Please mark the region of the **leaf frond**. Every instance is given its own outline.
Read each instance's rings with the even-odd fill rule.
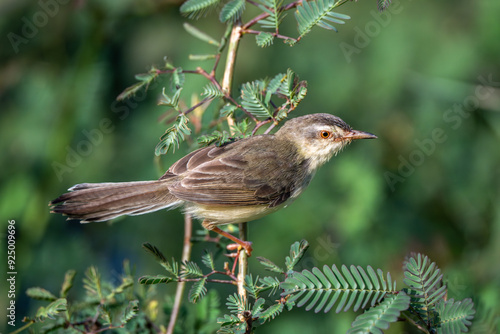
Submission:
[[[180,8],[180,12],[185,15],[192,19],[199,18],[204,15],[212,9],[216,7],[220,2],[220,0],[188,0],[182,4]]]
[[[281,22],[284,17],[283,9],[281,7],[283,3],[283,0],[260,0],[260,4],[257,6],[266,13],[270,15],[265,18],[258,21],[259,24],[264,28],[272,29],[277,31]]]
[[[174,150],[179,147],[181,141],[183,141],[186,135],[190,135],[191,131],[188,126],[189,120],[184,114],[180,114],[176,119],[173,125],[160,137],[160,141],[157,145],[155,149],[155,155],[157,156],[165,154],[172,148]]]
[[[388,294],[393,294],[396,290],[395,284],[388,284],[380,270],[378,276],[375,272],[369,265],[367,268],[368,275],[362,267],[353,265],[349,267],[343,265],[339,270],[334,264],[331,268],[325,265],[322,271],[316,267],[311,270],[313,271],[305,270],[301,272],[292,272],[285,281],[280,285],[283,290],[282,296],[291,295],[288,300],[297,303],[298,308],[307,304],[306,309],[308,311],[314,308],[315,313],[322,311],[329,312],[337,302],[336,314],[342,311],[365,309],[370,301],[372,307]],[[390,281],[390,275],[387,273],[387,281]]]
[[[246,1],[244,0],[232,0],[225,4],[220,13],[220,21],[223,23],[230,21],[228,22],[236,22],[241,16],[245,8]]]
[[[408,309],[410,301],[410,297],[403,292],[400,293],[386,296],[382,302],[374,307],[371,308],[356,318],[347,332],[347,334],[364,333],[382,333],[382,330],[388,329],[390,323],[396,322],[402,311]]]
[[[255,81],[243,84],[241,91],[242,106],[249,112],[257,118],[267,118],[272,117],[273,113],[269,108],[269,106],[263,101],[262,96],[261,84]]]
[[[260,33],[256,35],[256,41],[257,45],[263,48],[272,45],[274,40],[274,35],[268,32],[260,32]]]
[[[475,314],[474,304],[470,298],[468,298],[461,301],[454,301],[454,299],[450,299],[446,301],[442,300],[436,305],[436,309],[439,314],[439,322],[436,326],[439,333],[459,333],[468,332]]]
[[[407,293],[411,298],[411,308],[424,323],[427,326],[431,326],[434,322],[438,321],[438,315],[435,309],[435,305],[444,298],[447,292],[447,288],[442,281],[443,276],[439,268],[427,256],[420,254],[410,256],[405,262],[404,283],[409,287]]]
[[[290,252],[290,256],[287,256],[285,259],[286,266],[288,271],[292,271],[295,265],[301,260],[305,253],[305,252],[309,247],[309,243],[305,240],[301,240],[299,243],[298,241],[291,245]]]
[[[206,284],[207,277],[203,277],[198,281],[194,282],[189,292],[189,298],[190,302],[195,303],[206,295],[207,291]]]
[[[317,25],[325,29],[337,31],[337,29],[331,24],[329,22],[337,24],[344,24],[346,19],[347,20],[351,18],[349,16],[331,11],[338,6],[340,1],[330,0],[313,0],[311,1],[303,1],[301,6],[298,6],[295,15],[298,24],[298,28],[301,38],[311,31],[312,28]]]
[[[141,284],[148,285],[152,285],[164,283],[168,283],[174,280],[171,277],[163,275],[157,275],[153,276],[149,275],[146,275],[139,278],[139,283]]]

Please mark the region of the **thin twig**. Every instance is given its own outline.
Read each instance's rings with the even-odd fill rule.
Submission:
[[[175,326],[178,316],[185,288],[185,281],[180,281],[177,286],[173,309],[171,315],[166,334],[173,334]],[[191,251],[192,247],[191,239],[192,233],[192,219],[189,214],[185,214],[185,229],[183,246],[182,257],[182,264],[190,260]]]

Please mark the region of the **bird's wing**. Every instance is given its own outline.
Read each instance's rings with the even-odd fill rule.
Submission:
[[[206,204],[236,206],[242,206],[264,204],[272,207],[284,202],[290,197],[293,190],[293,179],[289,173],[283,172],[285,166],[274,150],[274,145],[261,145],[261,140],[273,140],[265,137],[254,137],[233,143],[220,147],[206,147],[193,152],[176,162],[161,179],[166,179],[175,176],[179,179],[169,186],[170,193],[180,199],[201,204]],[[237,150],[234,145],[239,145]]]

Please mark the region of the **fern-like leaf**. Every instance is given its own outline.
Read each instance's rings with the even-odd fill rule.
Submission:
[[[25,320],[26,321],[42,322],[48,318],[53,320],[63,312],[67,311],[67,300],[64,298],[59,298],[48,305],[44,307],[40,307],[37,311],[35,318],[26,317]]]
[[[377,7],[380,12],[382,12],[388,8],[392,1],[393,0],[377,0]]]
[[[84,287],[87,292],[87,296],[88,295],[92,297],[97,297],[101,300],[103,299],[103,295],[102,290],[100,276],[96,268],[92,266],[87,269],[87,270],[85,274],[85,278],[83,279],[83,283]]]
[[[474,304],[470,298],[468,298],[461,301],[454,301],[454,299],[450,299],[446,301],[442,300],[436,305],[436,309],[439,314],[439,323],[436,325],[437,333],[443,334],[452,333],[467,333],[476,312],[474,308]]]
[[[223,23],[230,21],[228,22],[234,22],[240,18],[245,8],[246,1],[244,0],[232,0],[225,4],[220,13],[220,21]]]
[[[283,269],[270,260],[266,258],[262,257],[257,257],[257,259],[265,268],[265,269],[269,271],[278,273],[283,274],[285,273]]]
[[[204,88],[202,95],[210,99],[216,99],[214,98],[224,97],[224,93],[214,84],[212,83],[208,83]]]
[[[157,156],[165,154],[172,148],[174,150],[179,147],[181,141],[183,141],[186,135],[190,135],[191,131],[188,126],[189,120],[184,114],[180,114],[176,119],[175,123],[161,136],[160,141],[157,145],[155,149],[155,153]]]
[[[232,141],[231,135],[229,132],[225,131],[220,131],[216,130],[210,134],[199,136],[197,139],[198,144],[202,147],[204,146],[208,146],[212,144],[214,144],[217,146],[221,146],[228,142]]]
[[[171,277],[162,275],[150,276],[152,275],[146,275],[139,278],[139,283],[141,284],[148,285],[152,285],[164,283],[168,283],[174,280]]]
[[[290,252],[290,256],[285,257],[285,261],[287,268],[288,271],[292,271],[294,267],[302,258],[309,247],[309,243],[305,240],[301,240],[300,242],[295,242],[295,243],[291,245]]]
[[[215,270],[215,266],[213,257],[211,253],[207,251],[205,251],[205,253],[202,257],[202,261],[204,265],[208,268],[212,270]]]
[[[138,74],[134,77],[140,82],[126,88],[117,98],[118,102],[124,100],[133,96],[140,90],[143,88],[147,89],[152,82],[159,76],[158,71],[156,67],[152,67],[148,73]]]
[[[338,6],[339,2],[334,0],[313,0],[311,1],[306,1],[302,2],[302,6],[298,6],[295,15],[298,24],[298,28],[301,38],[305,35],[310,32],[313,27],[317,25],[325,29],[337,31],[337,29],[331,24],[328,22],[339,24],[344,24],[346,20],[350,19],[350,17],[343,14],[332,12],[332,10]]]
[[[242,106],[249,112],[258,118],[267,118],[272,117],[273,113],[262,99],[262,92],[259,83],[254,82],[243,84],[241,91]]]
[[[280,282],[278,278],[269,276],[262,278],[258,281],[262,284],[260,288],[262,292],[263,291],[270,290],[269,296],[274,295],[277,290],[280,286]]]
[[[178,278],[179,274],[178,273],[178,266],[177,261],[176,263],[174,259],[172,259],[172,263],[169,263],[166,259],[162,252],[155,246],[149,243],[144,243],[142,246],[146,251],[153,255],[160,264],[165,270],[171,274],[176,278]]]
[[[380,304],[370,309],[357,317],[352,324],[352,328],[347,331],[347,334],[359,334],[380,333],[389,327],[390,323],[396,322],[402,311],[408,309],[410,301],[410,297],[403,292],[399,292],[398,294],[386,296]]]
[[[359,309],[364,309],[371,300],[371,306],[380,301],[387,293],[393,293],[396,289],[396,284],[391,279],[390,274],[387,274],[387,282],[385,279],[381,270],[378,270],[378,275],[369,265],[367,268],[368,274],[359,266],[352,265],[349,269],[344,264],[340,271],[334,264],[331,268],[325,265],[322,272],[319,268],[313,268],[312,271],[304,270],[301,272],[292,272],[286,280],[280,285],[283,290],[282,296],[293,295],[287,300],[297,302],[298,307],[304,306],[307,302],[306,311],[310,310],[315,307],[315,313],[322,311],[329,312],[338,300],[336,312],[347,311],[352,308],[355,312]]]
[[[26,290],[26,294],[31,298],[39,300],[54,301],[58,298],[48,290],[38,287],[32,287],[34,288],[29,288]]]
[[[185,15],[191,18],[198,18],[204,15],[209,11],[215,7],[220,3],[220,0],[188,0],[182,4],[180,8],[180,12]]]
[[[125,324],[137,315],[139,311],[139,301],[137,300],[133,300],[128,303],[123,312],[120,318],[120,322],[121,322],[123,326]]]
[[[411,308],[417,313],[418,317],[424,321],[426,326],[431,326],[437,319],[437,315],[435,311],[435,304],[444,298],[447,292],[446,286],[442,282],[443,275],[435,263],[430,261],[429,257],[418,254],[407,259],[405,263],[404,282],[409,288],[407,294],[411,296]]]
[[[283,0],[260,0],[261,4],[258,4],[258,7],[266,13],[270,15],[265,18],[258,21],[259,24],[264,28],[272,29],[278,32],[278,28],[284,16],[283,11],[281,7],[283,3]]]
[[[230,311],[231,313],[240,314],[248,309],[247,299],[242,299],[238,294],[234,293],[233,295],[229,295],[227,299],[226,305]]]
[[[202,277],[199,281],[194,282],[189,292],[189,300],[193,303],[195,303],[206,295],[207,291],[207,289],[205,285],[206,283],[207,278],[206,277]]]
[[[268,32],[260,32],[260,33],[256,35],[256,42],[258,46],[263,47],[267,47],[273,44],[274,38],[273,34],[272,34]]]
[[[270,319],[273,319],[282,312],[284,308],[284,304],[280,303],[278,303],[272,305],[268,308],[260,313],[259,318],[259,319],[262,323]]]
[[[195,262],[189,261],[187,261],[182,264],[181,275],[181,277],[185,278],[192,277],[198,278],[203,276],[203,273],[200,267]]]
[[[61,298],[65,298],[72,287],[74,282],[74,279],[76,275],[76,271],[74,270],[68,270],[65,274],[64,280],[62,286],[61,285],[60,296]]]

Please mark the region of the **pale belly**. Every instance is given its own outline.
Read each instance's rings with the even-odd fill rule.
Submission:
[[[216,225],[247,222],[252,221],[279,210],[288,204],[290,202],[288,201],[271,209],[266,205],[233,207],[235,206],[198,205],[186,205],[184,209],[186,213],[190,214],[197,219],[207,220]]]

